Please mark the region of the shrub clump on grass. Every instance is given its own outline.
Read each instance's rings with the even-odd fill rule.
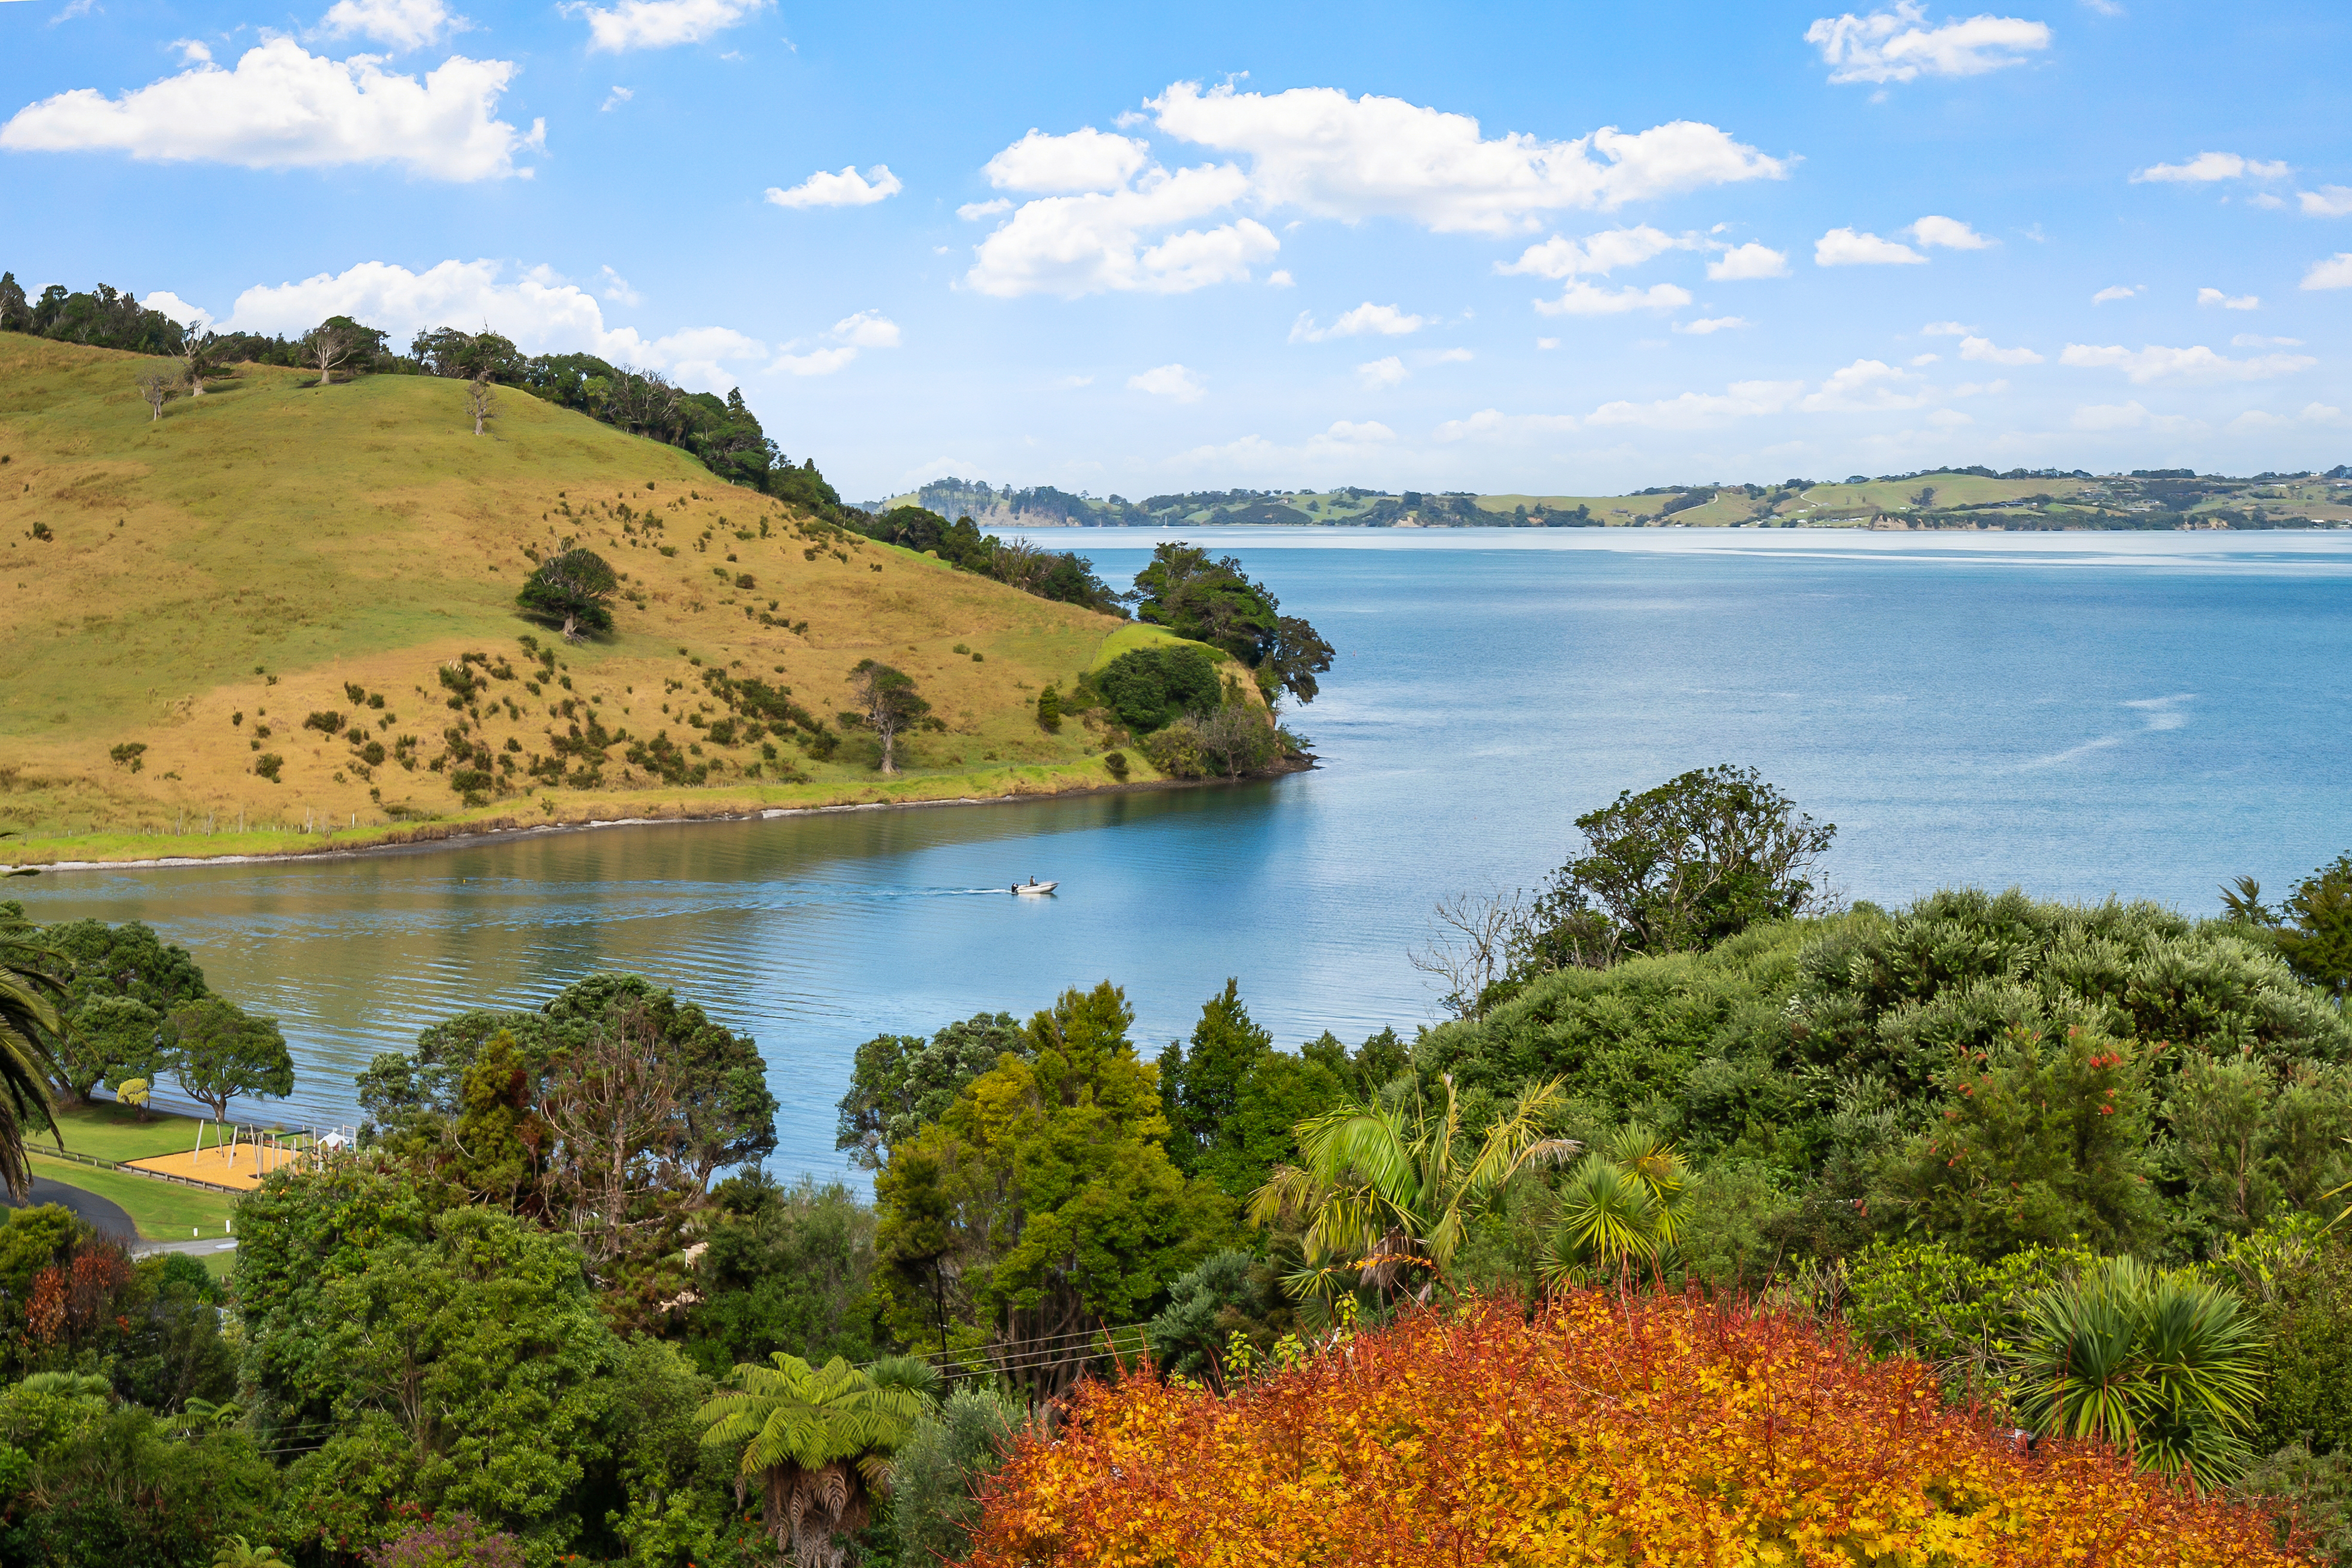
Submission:
[[[1530,1321],[1516,1305],[1474,1302],[1457,1313],[1425,1312],[1292,1364],[1225,1397],[1141,1375],[1083,1389],[1053,1440],[1025,1435],[988,1495],[971,1568],[1067,1568],[1118,1562],[1221,1565],[1307,1560],[1338,1567],[1507,1562],[1526,1568],[1598,1562],[1800,1563],[1837,1561],[1951,1564],[2287,1564],[2300,1560],[2273,1545],[2270,1522],[2252,1511],[2132,1472],[2126,1459],[2095,1446],[2046,1440],[2026,1452],[1981,1414],[1947,1409],[1927,1368],[1904,1359],[1874,1363],[1798,1317],[1687,1299],[1620,1299],[1597,1291],[1557,1297]]]

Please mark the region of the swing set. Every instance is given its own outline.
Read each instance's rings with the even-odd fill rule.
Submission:
[[[256,1189],[269,1172],[318,1154],[352,1146],[353,1128],[289,1130],[277,1126],[199,1121],[195,1146],[190,1153],[167,1155],[126,1163],[130,1167],[242,1190]]]

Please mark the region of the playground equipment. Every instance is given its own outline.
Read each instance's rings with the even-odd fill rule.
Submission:
[[[298,1162],[356,1146],[356,1128],[349,1127],[288,1129],[280,1126],[199,1121],[194,1146],[189,1154],[163,1155],[125,1163],[131,1167],[247,1191],[257,1186],[269,1172]]]

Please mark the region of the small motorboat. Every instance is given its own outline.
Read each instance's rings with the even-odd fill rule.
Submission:
[[[1056,882],[1038,883],[1033,878],[1027,884],[1013,883],[1009,891],[1018,895],[1035,896],[1051,894],[1058,885]]]

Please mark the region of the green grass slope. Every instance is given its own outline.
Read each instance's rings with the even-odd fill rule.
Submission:
[[[156,361],[0,333],[0,582],[9,592],[9,636],[0,647],[0,821],[26,862],[289,850],[404,836],[417,820],[549,821],[1056,789],[1107,782],[1100,737],[1078,723],[1048,735],[1034,720],[1036,691],[1085,671],[1116,620],[1029,596],[888,546],[834,537],[763,496],[719,484],[689,455],[507,390],[487,434],[473,435],[462,382],[390,376],[320,388],[303,372],[249,366],[202,399],[178,399],[156,423],[132,384]],[[912,674],[947,727],[902,745],[903,777],[877,775],[873,742],[851,737],[830,761],[713,744],[686,718],[709,709],[705,668],[790,686],[795,701],[825,719],[853,706],[847,672],[869,655]],[[609,731],[667,736],[709,772],[702,787],[665,786],[612,747],[594,789],[501,774],[497,798],[469,810],[429,761],[462,738],[499,757],[536,758],[591,714]],[[570,647],[515,614],[512,599],[541,553],[569,539],[600,551],[625,577],[614,634]],[[362,766],[348,744],[303,725],[315,711],[361,717],[386,748],[407,736],[414,765]],[[470,652],[516,671],[457,713],[438,675]],[[522,634],[556,644],[561,664],[533,691]],[[276,782],[255,769],[270,754],[283,758]],[[352,703],[347,686],[383,698],[380,709]]]

